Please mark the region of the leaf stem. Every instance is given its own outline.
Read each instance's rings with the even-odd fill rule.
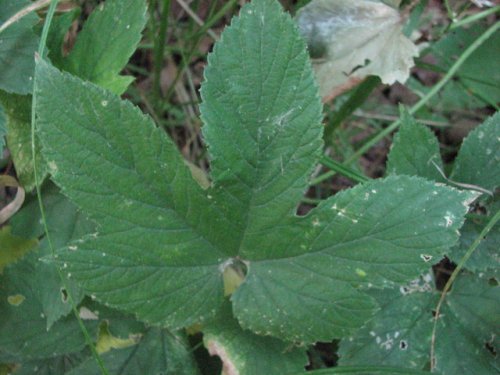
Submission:
[[[163,65],[165,48],[166,39],[166,35],[168,30],[168,21],[170,9],[170,0],[163,0],[163,8],[160,14],[160,20],[159,35],[155,38],[154,43],[154,62],[153,83],[154,81],[153,95],[155,103],[155,107],[157,107],[161,99],[161,86],[160,88],[161,73]]]
[[[444,0],[444,4],[447,12],[448,17],[453,21],[451,22],[455,22],[456,18],[456,14],[453,10],[449,3],[449,0]]]
[[[479,13],[474,14],[470,16],[457,21],[452,23],[449,28],[449,30],[453,30],[455,29],[463,26],[470,23],[475,22],[490,15],[500,11],[500,6],[496,6]]]
[[[31,147],[34,176],[36,193],[43,226],[48,245],[54,260],[56,257],[55,250],[48,227],[45,211],[42,198],[40,177],[38,174],[36,159],[36,137],[35,133],[36,125],[36,116],[37,94],[36,88],[37,78],[35,73],[34,80],[34,86],[32,98],[31,119]],[[63,288],[67,291],[68,302],[71,304],[72,310],[78,322],[80,328],[85,338],[86,343],[89,346],[94,357],[102,374],[107,375],[109,374],[105,367],[103,362],[97,351],[89,333],[79,315],[75,302],[59,267],[55,266]],[[51,0],[50,6],[45,20],[36,57],[37,62],[43,58],[46,53],[46,42],[51,23],[59,0]]]
[[[461,259],[445,285],[435,310],[432,334],[431,337],[431,347],[430,351],[431,367],[431,372],[435,367],[436,363],[435,352],[436,336],[437,322],[440,316],[440,311],[447,294],[455,280],[467,261],[472,255],[484,238],[500,219],[500,210],[498,210],[468,249],[465,255]]]
[[[194,12],[184,0],[177,0],[177,2],[183,9],[194,21],[199,26],[203,28],[205,24],[204,21],[200,19],[198,15]],[[218,35],[212,30],[210,28],[206,28],[206,31],[209,36],[215,41],[219,39]]]
[[[334,171],[354,181],[359,183],[363,183],[369,181],[369,178],[346,166],[339,162],[325,155],[320,158],[320,163]],[[311,185],[314,185],[322,181],[316,181],[316,179],[311,182]],[[321,178],[322,176],[318,177]]]

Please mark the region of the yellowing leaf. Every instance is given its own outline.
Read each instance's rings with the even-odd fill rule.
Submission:
[[[314,0],[298,12],[297,20],[301,34],[307,41],[311,54],[314,59],[314,67],[320,87],[321,96],[327,100],[336,96],[358,83],[368,75],[376,75],[380,77],[383,83],[392,84],[397,81],[402,83],[408,78],[410,69],[414,65],[413,57],[418,55],[417,47],[407,38],[402,33],[402,20],[397,10],[383,3],[366,0]]]
[[[132,346],[136,344],[140,338],[140,335],[129,335],[129,337],[125,339],[124,338],[116,337],[112,335],[108,328],[108,324],[105,320],[101,325],[99,329],[99,335],[96,347],[97,352],[101,354],[109,351],[113,349],[121,349],[126,348]]]
[[[34,248],[39,242],[35,239],[24,239],[20,237],[15,236],[11,234],[11,227],[6,226],[0,229],[0,273],[2,273],[5,266],[9,264],[14,262],[22,257],[26,253],[30,250]]]

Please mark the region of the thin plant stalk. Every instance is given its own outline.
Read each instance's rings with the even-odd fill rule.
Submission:
[[[32,159],[36,192],[42,223],[47,241],[51,251],[52,259],[56,258],[55,250],[48,227],[42,196],[40,183],[41,183],[36,161],[36,137],[35,133],[36,125],[36,116],[37,94],[36,87],[37,79],[35,74],[34,81],[34,86],[32,99],[31,118],[31,145]],[[68,299],[81,330],[96,362],[102,374],[107,375],[109,374],[104,365],[103,361],[98,353],[89,333],[79,315],[75,302],[59,267],[56,267],[61,283],[62,287],[66,290]],[[37,61],[44,58],[47,52],[46,47],[46,42],[49,29],[59,0],[51,0],[50,6],[46,18],[42,32],[38,52],[35,57]]]
[[[334,171],[358,183],[362,183],[366,182],[370,180],[369,178],[361,174],[350,168],[335,160],[323,155],[320,160],[320,163]],[[313,180],[312,184],[315,184]]]
[[[449,30],[453,30],[457,28],[461,27],[467,24],[475,22],[490,15],[495,13],[500,12],[500,6],[496,6],[491,8],[462,19],[455,22],[450,25]]]
[[[160,14],[160,23],[159,32],[158,36],[154,39],[154,60],[153,83],[153,94],[155,105],[157,107],[162,97],[161,90],[161,73],[163,66],[164,59],[166,38],[168,29],[168,23],[170,8],[170,0],[163,0],[163,6],[162,10]]]
[[[187,59],[183,58],[181,67],[178,71],[176,76],[169,88],[168,92],[165,96],[165,101],[168,102],[175,91],[175,87],[178,82],[182,76],[188,64],[192,57],[195,53],[202,35],[218,20],[230,9],[236,4],[237,0],[230,0],[209,20],[205,22],[194,36],[194,41],[191,48],[187,54]]]
[[[448,280],[442,292],[435,310],[433,326],[431,338],[431,347],[430,351],[431,367],[431,371],[435,368],[436,362],[435,352],[436,340],[437,321],[440,317],[441,308],[452,285],[468,260],[470,258],[481,242],[500,219],[500,209],[487,224],[469,248],[464,256],[460,260],[457,266]]]

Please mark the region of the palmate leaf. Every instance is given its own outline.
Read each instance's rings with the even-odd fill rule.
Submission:
[[[232,297],[233,311],[243,328],[289,340],[311,342],[346,335],[364,323],[376,309],[375,301],[363,292],[363,288],[390,286],[414,278],[456,241],[471,195],[417,178],[393,177],[359,186],[329,199],[305,217],[298,218],[294,212],[307,185],[307,179],[317,161],[321,144],[320,104],[306,50],[290,17],[282,12],[276,0],[256,0],[242,9],[241,14],[223,34],[210,59],[204,84],[202,113],[212,166],[212,187],[206,190],[198,186],[173,143],[136,108],[96,86],[60,72],[42,61],[37,64],[38,128],[52,176],[68,196],[98,223],[97,231],[59,253],[60,263],[87,291],[105,303],[136,314],[143,321],[179,328],[214,317],[223,304],[223,270],[234,262],[246,263],[248,274]]]
[[[444,169],[440,153],[439,143],[435,135],[426,127],[420,124],[409,114],[408,110],[402,107],[401,114],[401,125],[399,131],[394,137],[390,152],[388,156],[387,168],[388,174],[419,176],[439,182],[445,182],[440,172]]]

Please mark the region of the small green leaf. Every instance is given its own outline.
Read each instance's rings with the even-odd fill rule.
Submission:
[[[110,374],[123,375],[150,374],[179,375],[198,375],[199,373],[187,343],[186,339],[183,335],[170,333],[164,330],[154,328],[150,328],[140,339],[138,343],[123,349],[115,349],[101,355],[105,366]],[[101,371],[97,366],[95,359],[90,357],[80,365],[71,371],[66,375],[100,375]]]
[[[481,107],[487,104],[495,106],[500,102],[500,73],[496,63],[500,38],[500,33],[496,32],[478,48],[474,52],[463,64],[456,74],[455,82],[451,81],[446,95],[441,95],[440,102],[443,98],[445,102],[441,104],[448,110],[450,110],[449,96],[455,99],[457,109]],[[433,54],[444,71],[450,68],[466,48],[470,46],[488,27],[488,22],[477,22],[471,26],[457,29],[447,35],[432,46]],[[474,97],[480,99],[474,101]]]
[[[117,94],[123,93],[132,81],[133,77],[119,76],[120,71],[124,68],[130,57],[135,50],[141,38],[141,34],[146,22],[146,12],[147,8],[145,0],[108,0],[104,3],[100,3],[92,13],[79,34],[76,42],[63,67],[66,70],[83,79],[91,81]]]
[[[465,265],[467,269],[481,274],[483,272],[496,274],[499,270],[500,266],[500,262],[498,254],[498,247],[500,243],[500,226],[496,225],[481,242],[478,247],[467,261]],[[458,263],[465,254],[476,238],[478,237],[484,226],[469,220],[467,220],[461,231],[461,235],[459,244],[450,250],[448,256],[453,262]]]
[[[134,317],[120,313],[98,304],[90,300],[86,300],[82,305],[78,307],[80,317],[87,327],[92,338],[98,338],[97,332],[97,328],[105,327],[108,332],[115,337],[126,338],[136,342],[141,339],[146,332],[144,325],[137,322]],[[50,355],[45,358],[34,360],[17,360],[18,364],[13,364],[16,368],[15,374],[26,375],[38,374],[45,375],[60,375],[69,373],[73,369],[81,367],[95,368],[95,359],[88,348],[83,348],[81,351],[59,355]],[[30,337],[25,341],[25,346],[38,345],[40,338],[36,336]],[[134,368],[134,354],[128,357],[131,361],[130,367]],[[59,323],[58,323],[46,334],[50,339],[50,336]],[[109,363],[105,363],[108,370],[113,367]],[[75,320],[73,316],[64,320]],[[110,375],[118,374],[120,372],[114,372]],[[127,366],[122,361],[120,365]],[[170,358],[172,356],[171,351],[169,351]],[[138,349],[138,345],[132,348]],[[90,364],[94,362],[94,367]],[[120,350],[116,353],[122,353]],[[87,375],[87,373],[79,372],[81,373]],[[150,361],[153,357],[148,358]]]
[[[10,226],[5,226],[0,229],[0,274],[2,273],[5,266],[16,261],[24,256],[27,252],[36,247],[38,243],[37,239],[26,239],[12,235]]]
[[[31,93],[33,85],[34,67],[34,54],[38,47],[39,41],[38,37],[33,31],[33,26],[38,22],[38,18],[34,12],[31,13],[14,22],[0,33],[0,89],[10,93],[23,94]],[[2,0],[0,3],[0,27],[14,15],[23,8],[31,4],[29,0]]]
[[[43,278],[39,278],[40,271],[38,258],[39,254],[31,253],[20,261],[5,268],[4,273],[0,277],[0,317],[0,361],[10,362],[41,359],[78,351],[86,345],[78,323],[73,316],[62,319],[53,325],[50,330],[47,330],[47,324],[40,297],[41,285],[44,285]]]
[[[304,349],[298,349],[278,339],[258,336],[249,331],[242,330],[238,323],[232,316],[230,303],[226,303],[224,308],[219,314],[216,319],[203,328],[203,340],[210,354],[219,356],[223,363],[226,374],[261,375],[280,375],[302,370],[307,363],[307,357]]]
[[[66,197],[59,193],[57,188],[52,184],[47,184],[42,191],[42,195],[47,225],[51,236],[52,245],[55,249],[65,246],[72,240],[76,239],[93,230],[95,226],[86,219]],[[32,277],[38,277],[40,285],[45,286],[38,291],[44,315],[47,319],[47,330],[61,317],[67,315],[71,310],[71,305],[61,290],[61,280],[56,268],[53,264],[42,263],[37,266],[37,274]],[[46,237],[43,227],[37,199],[34,195],[11,220],[13,233],[24,237]],[[83,297],[83,292],[73,280],[66,280],[66,285],[75,303],[79,303]],[[51,256],[51,251],[45,238],[40,241],[39,256]]]
[[[47,47],[49,51],[48,56],[53,65],[61,68],[64,64],[64,60],[65,58],[63,52],[64,41],[70,27],[74,20],[80,15],[80,8],[75,8],[70,11],[58,15],[52,19],[46,43]]]
[[[31,143],[31,96],[23,96],[12,94],[7,94],[4,92],[0,91],[0,101],[4,107],[7,121],[7,144],[13,160],[17,176],[21,184],[26,191],[34,190],[35,184]],[[39,145],[37,145],[35,152],[36,152],[38,176],[40,181],[44,179],[47,174],[47,168],[39,151]]]
[[[51,235],[51,239],[55,249],[65,246],[73,239],[78,239],[83,235],[94,230],[95,226],[78,210],[76,206],[65,197],[53,183],[46,183],[41,191],[47,225]],[[45,232],[36,195],[34,192],[26,201],[21,210],[10,220],[13,234],[27,238],[32,237],[43,237]]]
[[[456,280],[441,312],[442,318],[438,320],[438,328],[436,336],[436,369],[444,375],[454,375],[460,373],[490,375],[498,374],[499,369],[498,354],[500,348],[498,338],[499,331],[498,326],[500,319],[500,311],[498,302],[500,298],[500,288],[497,283],[491,284],[488,280],[475,277],[471,275],[464,275]]]
[[[495,115],[489,118],[475,129],[465,138],[455,161],[454,167],[451,175],[451,179],[458,182],[477,185],[489,190],[494,191],[496,187],[500,186],[500,114],[498,111]]]
[[[23,361],[21,366],[14,365],[16,369],[14,375],[31,375],[35,374],[40,375],[60,375],[65,374],[77,365],[81,361],[89,355],[83,352],[81,353],[75,353],[58,356],[46,359],[31,361]]]
[[[434,181],[443,182],[444,180],[440,172],[443,168],[438,141],[435,135],[426,127],[417,123],[407,110],[402,107],[400,128],[393,140],[391,150],[388,156],[387,170],[389,174],[404,174],[412,176],[420,176]]]

